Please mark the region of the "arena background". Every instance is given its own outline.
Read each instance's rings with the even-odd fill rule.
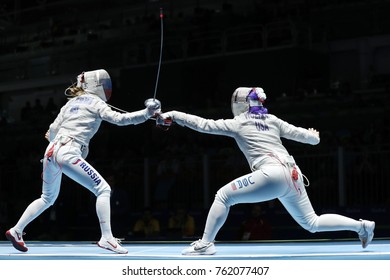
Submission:
[[[0,108],[1,112],[0,163],[0,232],[12,226],[29,203],[41,194],[41,160],[47,141],[42,137],[66,99],[63,93],[81,71],[105,68],[111,75],[114,87],[111,104],[127,111],[142,109],[144,99],[151,97],[155,86],[160,39],[160,6],[164,9],[164,49],[157,98],[161,100],[164,111],[176,109],[210,118],[231,118],[230,97],[237,86],[262,86],[268,97],[266,104],[270,112],[295,125],[316,128],[321,132],[321,145],[310,146],[283,141],[311,182],[308,192],[317,213],[334,212],[377,221],[376,237],[390,236],[389,144],[390,44],[390,0],[365,1],[244,0],[236,1],[161,1],[155,0],[121,1],[2,0],[0,6]],[[195,220],[197,237],[201,234],[208,209],[217,190],[236,176],[249,172],[248,165],[232,139],[197,133],[174,125],[167,132],[156,128],[153,120],[138,126],[118,127],[105,123],[91,142],[89,159],[105,178],[114,181],[112,207],[114,234],[129,241],[143,239],[131,233],[135,222],[149,206],[161,225],[161,233],[147,240],[191,239],[195,236],[173,236],[169,234],[168,219],[175,210],[183,207]],[[28,227],[28,240],[97,240],[99,236],[93,198],[89,192],[64,177],[60,195],[56,203]],[[272,225],[272,240],[318,238],[353,238],[348,232],[310,234],[299,227],[277,201],[262,204],[263,215]],[[250,215],[250,205],[233,206],[226,224],[218,236],[218,240],[238,240],[241,222]]]

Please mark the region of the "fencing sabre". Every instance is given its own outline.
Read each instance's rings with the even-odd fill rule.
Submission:
[[[154,91],[153,100],[157,99],[156,98],[157,91],[160,73],[161,66],[162,62],[163,44],[164,35],[163,20],[164,16],[163,12],[163,8],[160,8],[160,52],[158,66],[157,74]],[[124,113],[128,113],[128,112],[121,109],[115,107],[109,104],[107,105],[114,109]],[[156,120],[156,118],[151,118],[152,120]]]

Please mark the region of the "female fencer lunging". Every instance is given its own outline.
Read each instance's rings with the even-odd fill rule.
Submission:
[[[375,223],[367,220],[356,220],[336,214],[325,214],[318,216],[313,209],[305,188],[303,176],[294,159],[282,144],[281,138],[284,138],[308,144],[315,145],[320,142],[319,132],[312,128],[306,129],[294,126],[268,113],[267,109],[263,106],[266,96],[262,88],[248,88],[242,87],[235,90],[232,97],[232,109],[235,119],[226,119],[212,120],[176,111],[167,112],[160,115],[157,122],[168,126],[173,122],[197,131],[204,133],[228,136],[234,138],[247,160],[252,172],[242,176],[230,182],[218,190],[208,214],[203,235],[201,239],[192,243],[190,247],[183,250],[182,255],[210,255],[216,252],[214,241],[218,232],[223,225],[227,217],[231,206],[240,203],[254,203],[268,201],[277,198],[300,226],[313,233],[318,232],[347,230],[357,232],[364,249],[373,240]]]

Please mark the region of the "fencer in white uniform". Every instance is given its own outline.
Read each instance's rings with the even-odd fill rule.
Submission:
[[[129,113],[120,113],[112,110],[106,102],[110,98],[112,89],[111,79],[107,71],[102,69],[93,71],[84,72],[77,77],[77,83],[66,89],[65,93],[69,98],[68,102],[63,106],[45,136],[50,142],[46,149],[43,160],[42,185],[42,195],[28,206],[15,226],[6,232],[6,236],[17,250],[24,252],[28,250],[23,239],[23,232],[25,227],[56,201],[59,194],[62,174],[64,174],[89,190],[96,195],[96,211],[100,224],[101,236],[97,246],[122,254],[127,253],[126,249],[120,245],[120,241],[112,236],[110,216],[110,186],[97,170],[86,160],[90,140],[98,130],[103,120],[113,124],[123,126],[141,124],[160,111],[161,104],[158,100],[152,99],[145,101],[145,109]]]
[[[168,126],[173,122],[185,127],[204,133],[233,137],[247,160],[252,172],[242,176],[230,182],[218,190],[213,203],[209,211],[202,239],[194,242],[181,253],[185,255],[210,255],[216,252],[214,241],[218,232],[226,220],[231,206],[240,203],[256,203],[271,200],[277,198],[300,226],[313,233],[317,232],[347,230],[357,232],[364,249],[372,241],[374,233],[375,223],[367,220],[356,220],[336,214],[324,214],[319,216],[315,213],[305,189],[305,181],[301,171],[293,158],[282,144],[281,137],[307,144],[315,145],[320,142],[319,132],[312,128],[306,129],[292,125],[268,113],[267,109],[263,106],[266,96],[262,88],[256,88],[240,87],[235,90],[232,96],[232,110],[234,115],[234,119],[221,119],[217,120],[205,119],[198,116],[176,111],[167,112],[160,115],[157,121],[160,124]]]

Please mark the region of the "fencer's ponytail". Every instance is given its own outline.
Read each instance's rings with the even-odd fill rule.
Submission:
[[[78,87],[73,84],[73,85],[67,88],[64,93],[68,98],[69,99],[85,94],[84,90],[80,87]]]

